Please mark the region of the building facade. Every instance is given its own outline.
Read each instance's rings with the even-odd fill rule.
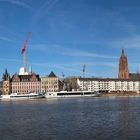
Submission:
[[[129,79],[129,72],[128,68],[127,57],[125,56],[124,49],[122,49],[122,52],[119,63],[119,69],[118,78],[121,79]]]
[[[136,72],[138,73],[129,73],[129,79],[136,80],[140,80],[140,73]]]
[[[42,77],[41,80],[41,92],[45,93],[48,92],[52,92],[59,91],[59,80],[57,76],[52,72],[48,75],[50,76]]]
[[[22,75],[14,74],[11,80],[11,89],[12,93],[19,93],[23,94],[32,93],[40,93],[41,85],[41,81],[39,77],[39,75],[37,75],[34,73],[30,74],[32,75]]]
[[[7,68],[3,74],[2,81],[2,93],[3,95],[7,95],[10,94],[11,90],[10,78],[10,74],[7,72]]]
[[[80,88],[80,90],[85,91],[85,90],[90,91],[108,92],[135,92],[139,93],[140,91],[140,81],[136,80],[132,80],[126,79],[128,80],[120,79],[113,79],[103,78],[105,79],[101,78],[81,78],[77,79],[77,82]]]
[[[0,81],[0,96],[2,93],[3,85],[2,87],[3,83],[4,82]]]

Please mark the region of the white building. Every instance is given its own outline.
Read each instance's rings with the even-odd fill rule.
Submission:
[[[25,71],[24,67],[21,67],[19,73],[19,75],[28,75],[28,72],[25,72]]]
[[[131,92],[135,92],[139,93],[140,91],[140,81],[138,80],[128,80],[118,79],[102,78],[79,78],[78,77],[77,82],[80,88],[80,90],[98,91],[105,92],[114,92],[118,91],[119,92],[124,91]]]

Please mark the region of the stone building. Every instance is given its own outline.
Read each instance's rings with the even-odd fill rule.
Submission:
[[[136,72],[138,73],[129,73],[129,78],[132,80],[139,80],[140,82],[140,73]]]
[[[49,75],[41,78],[41,92],[45,92],[43,93],[48,92],[52,92],[59,91],[59,80],[57,76],[56,76],[52,71]]]
[[[4,74],[3,72],[2,83],[2,94],[7,95],[11,93],[11,89],[10,80],[10,75],[7,71],[7,70],[6,68]]]
[[[0,96],[2,94],[3,84],[2,80],[1,82],[0,80]]]
[[[80,77],[73,76],[72,77],[68,77],[64,79],[65,89],[65,90],[70,91],[76,91],[79,87],[77,83],[77,78],[78,78]],[[64,88],[63,87],[63,89],[64,89]]]
[[[40,92],[41,84],[40,78],[38,74],[37,76],[35,73],[33,73],[29,75],[22,75],[14,74],[12,78],[11,79],[11,89],[12,93],[19,93],[23,94],[32,93],[38,93]]]
[[[122,49],[122,52],[119,63],[119,68],[118,79],[129,79],[129,72],[128,68],[127,57],[125,56],[124,49]]]

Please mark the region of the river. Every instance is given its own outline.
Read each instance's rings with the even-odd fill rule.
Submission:
[[[37,100],[15,101],[0,101],[0,140],[97,140],[135,140],[140,139],[140,97],[110,97],[112,98],[102,97],[93,98],[78,98],[56,99],[51,100],[41,99]]]

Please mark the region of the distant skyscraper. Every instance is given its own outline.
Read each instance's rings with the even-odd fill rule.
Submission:
[[[118,78],[121,79],[129,79],[129,72],[128,68],[127,57],[125,56],[124,49],[122,49],[122,52],[119,63],[119,69]]]

